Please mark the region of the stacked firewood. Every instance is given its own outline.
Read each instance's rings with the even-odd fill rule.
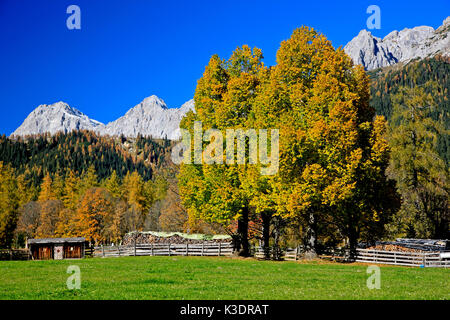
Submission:
[[[421,239],[404,239],[400,238],[395,241],[380,241],[376,242],[375,246],[368,247],[368,249],[389,251],[410,252],[433,252],[449,250],[450,242],[447,240]]]
[[[379,245],[372,246],[367,249],[374,250],[390,251],[405,252],[415,252],[420,253],[425,251],[417,249],[412,248],[408,248],[400,245],[392,244],[377,244]]]
[[[168,237],[161,237],[148,233],[130,233],[125,235],[122,241],[122,245],[133,245],[135,240],[137,244],[156,244],[160,243],[169,244],[189,244],[210,243],[218,243],[231,242],[231,239],[210,239],[206,240],[200,239],[191,239],[182,237],[176,234]]]

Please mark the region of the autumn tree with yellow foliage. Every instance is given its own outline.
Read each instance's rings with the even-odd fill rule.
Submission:
[[[86,240],[97,244],[104,242],[107,238],[105,235],[107,226],[105,222],[107,217],[112,215],[113,207],[111,196],[107,190],[103,188],[95,187],[87,190],[80,202],[79,206],[76,212],[76,221],[75,219],[76,230],[78,235],[86,238]]]
[[[197,85],[195,96],[196,113],[188,113],[179,126],[192,132],[194,121],[201,121],[203,131],[212,128],[224,131],[228,129],[280,129],[280,169],[275,176],[262,176],[257,169],[259,165],[207,164],[182,164],[179,182],[183,202],[190,216],[224,224],[237,219],[241,243],[248,242],[248,222],[251,217],[262,218],[266,230],[263,239],[267,242],[271,218],[300,222],[304,227],[304,244],[308,252],[315,254],[318,234],[330,233],[329,224],[338,229],[340,240],[346,239],[353,253],[359,239],[373,240],[381,236],[384,224],[396,209],[396,195],[393,182],[386,179],[385,172],[389,157],[389,148],[385,138],[386,122],[383,117],[376,117],[374,111],[369,105],[369,80],[362,67],[354,67],[351,60],[342,49],[334,49],[325,36],[306,26],[295,30],[290,39],[282,42],[277,54],[277,64],[269,69],[262,64],[262,51],[244,46],[235,50],[227,62],[213,55]]]
[[[209,129],[220,130],[225,137],[227,129],[244,129],[253,127],[253,109],[261,82],[268,71],[262,62],[262,51],[257,48],[252,49],[247,46],[242,46],[235,50],[229,60],[225,61],[221,59],[216,55],[212,56],[202,78],[198,82],[194,97],[196,108],[196,113],[191,112],[182,120],[180,127],[193,132],[194,122],[201,121],[204,134]],[[219,160],[211,164],[182,164],[180,169],[179,182],[179,188],[183,203],[188,212],[190,221],[198,220],[225,225],[230,225],[232,221],[238,221],[237,232],[234,236],[236,247],[244,257],[249,255],[248,232],[248,225],[252,215],[250,202],[251,198],[246,185],[247,170],[257,166],[245,164],[236,165],[222,164],[225,154],[212,154],[218,151],[214,150],[209,154],[204,154],[202,158],[206,156]],[[210,136],[210,142],[218,138]]]
[[[9,165],[4,164],[0,161],[0,248],[7,248],[11,247],[14,230],[16,226],[18,218],[19,196],[17,193],[17,183],[15,176],[14,169]]]
[[[277,53],[277,65],[272,68],[270,77],[261,95],[260,107],[257,113],[257,121],[280,129],[280,172],[271,182],[273,198],[277,208],[277,214],[287,219],[299,219],[306,228],[304,244],[308,252],[315,254],[318,231],[327,232],[325,223],[332,223],[338,226],[340,233],[345,236],[352,251],[363,233],[369,240],[378,237],[394,207],[391,195],[396,193],[392,182],[386,181],[385,172],[389,157],[389,148],[384,136],[387,124],[383,117],[375,116],[374,110],[369,107],[369,80],[361,66],[354,67],[350,58],[340,48],[335,50],[325,36],[308,27],[303,27],[294,31],[290,39],[283,41]]]

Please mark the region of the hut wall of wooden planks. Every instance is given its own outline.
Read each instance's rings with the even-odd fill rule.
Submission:
[[[35,239],[31,239],[27,240],[27,248],[30,250],[32,258],[35,260],[49,260],[53,259],[57,260],[66,259],[75,259],[84,258],[85,254],[86,243],[86,239],[81,237],[75,238],[53,238]]]

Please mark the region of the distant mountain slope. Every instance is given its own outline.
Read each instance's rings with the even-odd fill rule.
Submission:
[[[92,165],[100,179],[108,178],[114,170],[120,178],[130,172],[137,171],[145,181],[152,178],[153,170],[164,163],[164,167],[170,159],[171,142],[167,140],[157,141],[153,139],[141,137],[133,138],[118,137],[114,138],[102,136],[98,136],[95,132],[82,130],[65,133],[57,133],[53,135],[45,134],[30,136],[26,139],[18,138],[12,139],[0,135],[0,161],[11,164],[19,174],[25,174],[27,180],[37,186],[48,171],[52,175],[56,173],[65,175],[69,169],[80,174]]]
[[[34,134],[39,134],[47,132],[54,134],[58,132],[62,132],[66,133],[75,130],[89,130],[94,131],[104,126],[103,124],[95,120],[93,120],[78,110],[63,102],[59,102],[49,105],[40,105],[28,115],[20,127],[11,134],[17,136],[22,136]]]
[[[375,37],[367,30],[363,30],[344,47],[345,52],[351,57],[355,64],[362,64],[366,70],[372,70],[377,68],[389,66],[401,62],[408,61],[412,59],[430,57],[439,54],[445,57],[450,57],[450,17],[447,17],[443,22],[442,26],[435,30],[431,27],[425,26],[420,26],[410,29],[406,28],[400,31],[393,31],[382,39]]]
[[[173,140],[180,138],[179,124],[185,113],[194,108],[193,100],[188,101],[179,108],[175,108],[169,109],[163,100],[153,94],[131,109],[122,117],[108,124],[103,128],[99,128],[99,133],[115,136],[123,134],[128,137],[135,137],[139,134],[146,136],[150,136],[158,138],[167,138]]]
[[[375,108],[377,114],[384,115],[389,121],[392,111],[392,98],[398,91],[400,87],[404,86],[408,87],[421,86],[429,93],[431,94],[436,103],[430,115],[435,120],[442,121],[446,129],[450,131],[450,57],[434,56],[436,57],[413,61],[405,65],[400,63],[392,67],[370,71],[369,74],[371,78],[371,106]],[[447,133],[446,135],[439,136],[438,145],[438,152],[448,165],[450,162],[450,137]],[[431,80],[436,86],[432,88],[424,85]]]
[[[41,105],[31,112],[19,127],[10,136],[22,136],[46,133],[55,134],[58,132],[68,133],[74,130],[85,130],[94,131],[102,135],[118,136],[123,135],[127,137],[150,136],[156,139],[162,139],[167,138],[174,141],[180,137],[179,123],[184,115],[190,110],[194,110],[194,101],[190,100],[185,103],[179,108],[168,108],[164,101],[153,94],[128,111],[125,115],[114,121],[106,125],[90,118],[78,110],[69,106],[67,103],[59,102],[49,105]]]

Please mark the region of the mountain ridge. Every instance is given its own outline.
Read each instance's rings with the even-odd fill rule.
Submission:
[[[372,35],[371,32],[364,29],[345,46],[344,50],[352,59],[355,64],[362,64],[366,70],[371,70],[388,66],[401,62],[407,62],[416,58],[422,58],[431,57],[439,54],[445,57],[450,57],[450,16],[443,20],[442,25],[435,30],[433,27],[425,26],[417,26],[413,28],[405,28],[401,31],[393,30],[382,39]]]
[[[102,135],[135,137],[139,134],[156,138],[166,138],[170,140],[176,140],[180,138],[179,124],[184,115],[191,110],[195,110],[194,101],[190,99],[178,108],[168,108],[164,100],[152,94],[130,109],[122,116],[115,120],[105,124],[90,118],[79,110],[61,101],[50,105],[40,105],[30,113],[21,125],[13,132],[10,136],[23,136],[48,132],[52,134],[77,130],[90,130]],[[402,63],[407,63],[416,58],[425,58],[440,55],[446,58],[450,58],[450,17],[447,17],[437,29],[427,26],[417,26],[413,28],[405,28],[400,31],[395,30],[386,35],[383,39],[373,36],[370,31],[363,29],[344,47],[344,51],[350,56],[355,64],[362,64],[367,71],[388,67]]]
[[[77,109],[68,105],[67,103],[61,101],[51,104],[44,104],[40,105],[29,114],[24,121],[10,136],[21,136],[35,134],[40,134],[48,132],[52,134],[62,131],[66,133],[73,130],[95,130],[100,126],[104,125],[100,122],[92,119]]]
[[[155,95],[151,95],[129,110],[121,117],[106,124],[90,118],[86,114],[62,101],[51,104],[44,104],[40,105],[31,112],[22,123],[10,136],[22,136],[47,133],[54,134],[58,132],[62,132],[66,133],[75,130],[88,130],[93,131],[101,135],[107,135],[116,136],[123,135],[129,137],[135,137],[139,134],[156,138],[166,138],[172,140],[177,140],[180,136],[180,132],[178,127],[182,117],[189,111],[194,109],[194,103],[192,99],[186,102],[178,108],[169,108],[163,100]]]

